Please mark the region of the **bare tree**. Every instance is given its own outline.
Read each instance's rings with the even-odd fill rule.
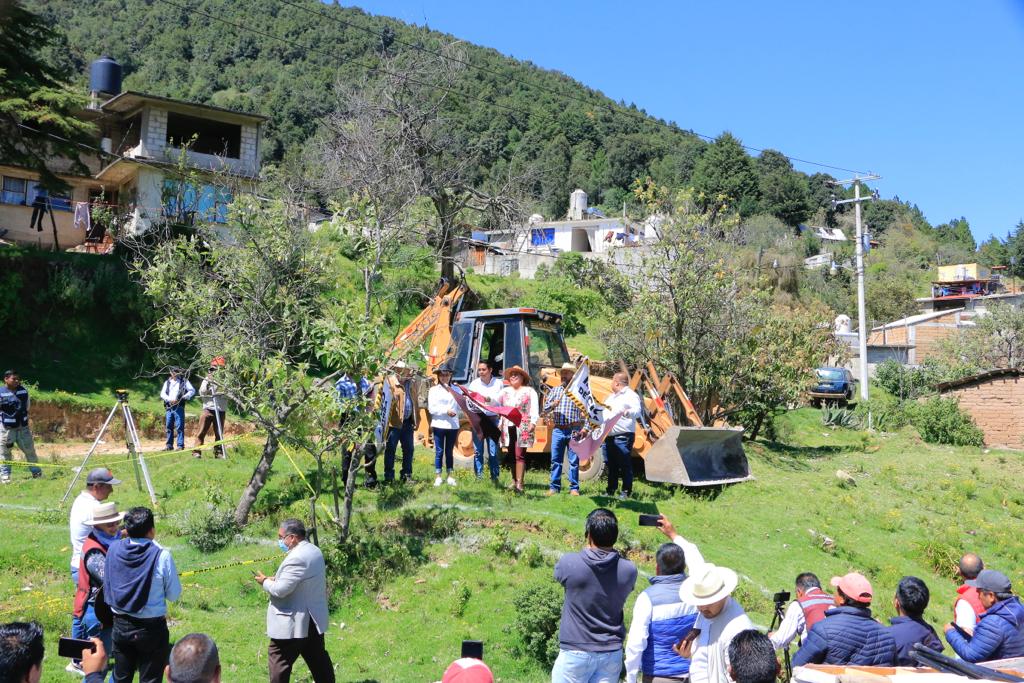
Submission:
[[[366,202],[370,239],[373,248],[394,246],[393,236],[425,236],[437,252],[443,278],[454,279],[457,242],[470,222],[482,222],[493,228],[510,228],[523,224],[524,198],[535,174],[532,169],[507,175],[498,186],[485,191],[480,169],[490,163],[481,147],[449,113],[451,104],[458,101],[459,82],[467,57],[457,44],[444,44],[436,55],[418,52],[382,56],[378,78],[355,89],[339,89],[337,111],[326,120],[319,150],[325,166],[323,190],[346,193],[350,199]],[[429,199],[436,223],[427,235],[410,228],[409,209],[420,196]]]

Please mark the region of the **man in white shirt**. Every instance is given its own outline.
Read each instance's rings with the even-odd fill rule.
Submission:
[[[467,386],[468,390],[479,394],[486,398],[489,404],[497,403],[500,394],[504,386],[502,380],[494,375],[492,366],[487,361],[481,361],[478,365],[478,376]],[[492,482],[497,482],[499,475],[498,450],[498,441],[487,436],[477,437],[474,432],[473,440],[474,446],[474,468],[477,479],[482,479],[483,473],[483,453],[485,444],[488,451],[488,465]],[[483,409],[482,414],[497,424],[497,417],[495,413]]]
[[[680,536],[666,516],[662,515],[657,528],[672,542],[663,544],[656,553],[656,576],[649,578],[652,585],[637,597],[625,648],[626,683],[684,680],[689,676],[690,661],[678,655],[672,648],[690,632],[698,615],[697,608],[682,602],[679,589],[687,577],[685,571],[687,567],[692,571],[700,571],[706,563],[697,546]]]
[[[608,465],[608,482],[606,492],[610,496],[614,496],[618,488],[620,475],[622,480],[622,492],[618,497],[624,501],[630,496],[633,482],[632,459],[631,453],[634,445],[637,420],[642,415],[642,406],[638,394],[629,387],[629,376],[624,372],[617,372],[612,378],[612,392],[604,402],[608,409],[604,411],[606,420],[617,414],[621,415],[606,439],[606,449]]]
[[[790,603],[777,630],[767,634],[776,650],[786,649],[793,640],[809,631],[812,626],[825,617],[826,611],[834,606],[834,597],[822,590],[818,577],[810,572],[803,572],[795,578],[795,591],[796,599]]]
[[[742,631],[753,628],[753,624],[739,604],[730,596],[738,581],[736,573],[729,569],[706,563],[699,571],[695,571],[685,580],[680,588],[680,596],[683,602],[695,606],[700,613],[690,634],[675,648],[678,654],[691,659],[689,672],[691,683],[730,683],[729,674],[728,648],[733,638]]]
[[[165,416],[166,438],[165,450],[170,451],[174,449],[175,433],[177,436],[177,450],[184,450],[184,435],[185,403],[195,395],[195,390],[185,375],[183,370],[179,368],[171,368],[169,377],[162,386],[160,395],[165,407]]]
[[[94,529],[88,522],[92,520],[93,510],[110,496],[113,490],[113,486],[121,484],[120,480],[115,479],[109,469],[100,467],[91,470],[87,476],[85,489],[77,496],[70,510],[69,521],[70,542],[72,551],[70,563],[70,572],[73,585],[77,588],[83,542]],[[80,617],[73,617],[71,638],[85,639],[85,627]]]

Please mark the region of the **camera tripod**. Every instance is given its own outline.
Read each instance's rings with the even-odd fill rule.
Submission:
[[[781,624],[785,617],[785,603],[789,598],[789,593],[784,593],[786,599],[780,600],[775,600],[773,617],[769,628],[769,632],[774,632]],[[792,669],[788,643],[783,652],[786,682],[792,680]]]
[[[141,491],[144,480],[152,504],[156,507],[157,501],[151,479],[143,456],[136,425],[128,400],[128,390],[119,389],[115,391],[117,400],[98,433],[90,449],[83,460],[61,501],[61,506],[65,503],[82,473],[86,471],[88,461],[93,454],[116,414],[120,411],[124,420],[126,446],[129,453],[129,458],[133,463],[137,485]]]

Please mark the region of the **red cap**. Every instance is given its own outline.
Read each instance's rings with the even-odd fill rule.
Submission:
[[[471,658],[461,658],[450,665],[445,672],[442,679],[442,683],[494,683],[494,678],[492,672],[482,660]]]
[[[841,577],[833,577],[830,582],[832,586],[840,589],[849,598],[856,601],[870,603],[873,596],[873,590],[869,581],[861,574],[855,572],[851,572]]]

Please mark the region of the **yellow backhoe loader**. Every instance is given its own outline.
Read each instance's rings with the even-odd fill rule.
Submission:
[[[443,282],[431,303],[395,338],[391,356],[405,358],[422,349],[429,377],[442,362],[452,368],[454,384],[467,384],[474,379],[478,362],[487,360],[498,373],[504,368],[520,364],[527,372],[543,403],[544,393],[558,382],[557,369],[571,360],[560,328],[561,315],[532,308],[461,310],[467,286]],[[643,459],[646,480],[692,486],[710,486],[745,481],[752,478],[742,444],[743,428],[722,426],[705,427],[680,383],[671,375],[659,375],[651,364],[630,374],[630,385],[643,399],[645,413],[638,426],[633,455]],[[454,452],[457,467],[472,467],[473,449],[471,432],[465,420]],[[529,453],[550,453],[550,430],[543,420],[538,425],[535,443]],[[611,379],[591,376],[591,389],[600,402],[611,393]],[[596,457],[579,472],[581,481],[599,477],[605,465],[601,457]],[[428,416],[420,420],[420,437],[425,445],[431,443]],[[425,411],[426,390],[419,392],[423,404],[418,409]]]

